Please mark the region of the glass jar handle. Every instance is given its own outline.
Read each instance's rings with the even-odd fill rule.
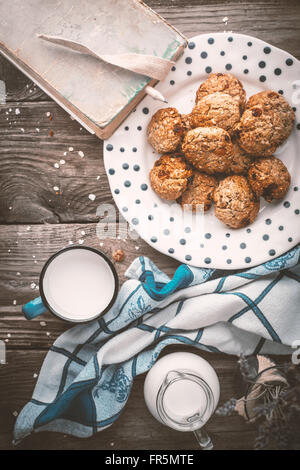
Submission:
[[[211,439],[207,433],[204,427],[201,428],[193,431],[193,433],[199,445],[202,450],[212,450],[213,448],[213,444]]]
[[[207,400],[209,400],[210,407],[213,412],[214,397],[212,392],[209,386],[202,378],[195,375],[190,372],[187,372],[183,370],[172,370],[167,373],[164,381],[161,386],[157,395],[156,403],[156,407],[158,414],[160,418],[164,423],[168,424],[168,419],[170,419],[166,414],[162,403],[164,394],[167,387],[174,381],[189,377],[193,377],[194,381],[201,384],[207,396]],[[203,426],[199,428],[192,431],[201,449],[206,450],[213,450],[213,444],[211,439],[207,433]],[[187,424],[193,422],[189,419]]]

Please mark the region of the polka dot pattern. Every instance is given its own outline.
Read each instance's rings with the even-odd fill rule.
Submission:
[[[158,157],[147,143],[146,134],[149,121],[154,112],[165,105],[146,97],[109,140],[104,143],[104,151],[105,165],[112,193],[122,213],[134,230],[138,233],[156,249],[185,263],[202,267],[232,269],[242,268],[247,269],[268,259],[274,259],[300,241],[298,232],[293,227],[299,227],[300,213],[300,203],[299,196],[300,178],[296,175],[292,175],[292,184],[286,199],[269,205],[261,199],[261,210],[256,220],[251,226],[242,229],[232,230],[220,223],[213,215],[213,208],[205,216],[205,224],[197,236],[194,224],[188,219],[181,225],[182,210],[173,212],[174,203],[161,200],[154,194],[149,181],[149,171],[153,163]],[[189,95],[191,88],[205,80],[210,73],[225,72],[233,73],[242,81],[249,96],[248,85],[252,92],[271,88],[281,94],[291,103],[291,85],[294,76],[299,76],[299,65],[290,55],[253,38],[233,33],[215,34],[197,36],[190,40],[182,56],[171,69],[169,79],[159,84],[158,88],[168,99],[168,106],[177,107],[181,113],[188,113],[194,101],[194,96]],[[300,106],[294,106],[296,121],[293,137],[300,140]],[[279,154],[284,161],[285,154]]]

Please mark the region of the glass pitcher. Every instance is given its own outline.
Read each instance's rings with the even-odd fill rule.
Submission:
[[[149,372],[145,381],[144,392],[145,400],[149,410],[155,418],[164,424],[179,431],[188,432],[193,432],[199,444],[202,449],[209,450],[213,448],[213,443],[203,427],[213,413],[217,405],[219,397],[219,382],[215,372],[208,362],[195,354],[187,353],[174,353],[163,357],[158,361]]]

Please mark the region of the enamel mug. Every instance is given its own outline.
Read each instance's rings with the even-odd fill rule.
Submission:
[[[105,254],[93,248],[76,245],[62,249],[49,258],[41,271],[39,282],[40,296],[32,300],[23,306],[22,310],[26,318],[30,320],[47,311],[64,320],[71,322],[88,322],[101,316],[111,308],[116,298],[118,290],[118,277],[114,266]]]

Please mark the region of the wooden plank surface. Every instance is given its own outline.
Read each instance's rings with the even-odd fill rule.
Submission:
[[[0,185],[1,189],[0,210],[0,223],[48,223],[89,221],[93,222],[97,220],[95,212],[97,205],[103,201],[112,202],[107,179],[103,166],[101,141],[88,133],[76,122],[71,120],[65,112],[45,95],[40,93],[25,76],[0,56],[0,78],[6,82],[8,94],[8,104],[0,106],[0,149],[2,156],[0,163]],[[239,1],[188,1],[152,0],[147,3],[188,37],[201,33],[229,30],[256,36],[290,52],[300,59],[299,39],[300,35],[300,3],[296,0],[282,1],[255,1],[251,2]],[[53,165],[62,159],[66,160],[66,164],[57,169]],[[59,197],[54,197],[53,190],[54,185],[60,188]],[[88,194],[95,194],[97,199],[92,203],[88,198]],[[79,149],[86,155],[81,159],[78,155]],[[69,147],[74,147],[73,153],[68,151]],[[223,23],[224,18],[228,18],[227,24]],[[17,108],[21,114],[14,114]],[[23,208],[26,204],[26,216]],[[95,178],[100,175],[100,182]],[[52,130],[53,136],[48,135]],[[85,179],[83,186],[82,175]]]
[[[39,293],[32,285],[37,284],[40,270],[48,256],[72,242],[82,239],[84,244],[100,248],[110,256],[117,247],[125,250],[125,261],[116,265],[122,283],[127,265],[139,254],[151,257],[158,266],[171,275],[179,264],[167,256],[163,256],[140,240],[136,241],[126,237],[127,224],[118,225],[117,239],[97,238],[97,224],[100,219],[96,212],[99,204],[113,202],[102,160],[102,142],[85,131],[20,72],[0,56],[0,80],[6,81],[7,103],[0,106],[0,339],[5,339],[8,353],[6,365],[0,365],[0,449],[11,449],[12,429],[15,415],[31,396],[35,381],[46,352],[56,337],[68,326],[47,313],[44,320],[47,325],[41,326],[39,318],[29,323],[21,316],[21,304]],[[243,0],[148,0],[147,3],[188,37],[198,34],[225,30],[253,35],[287,51],[300,59],[300,2],[296,0],[247,1]],[[41,433],[27,438],[19,447],[26,449],[196,449],[196,443],[189,434],[175,432],[157,423],[146,410],[142,391],[144,376],[140,376],[136,380],[128,403],[121,417],[113,426],[90,439],[77,439],[54,433]],[[217,449],[249,449],[253,447],[254,429],[238,417],[222,418],[214,416],[208,425]],[[216,369],[221,382],[221,402],[239,393],[236,383],[236,358],[230,356],[201,353]],[[184,349],[172,346],[166,352]],[[97,196],[93,202],[89,198],[89,193]],[[109,230],[116,228],[110,219]],[[82,158],[78,151],[85,153]]]
[[[129,229],[127,222],[117,225],[107,224],[110,235],[115,231],[116,238],[97,238],[97,224],[93,223],[88,224],[22,225],[10,225],[2,226],[0,230],[0,341],[9,338],[6,345],[11,349],[48,349],[59,334],[70,326],[47,313],[43,319],[48,325],[41,327],[39,318],[29,322],[25,320],[21,312],[22,304],[38,295],[39,274],[44,263],[50,256],[63,247],[68,246],[70,241],[75,244],[82,240],[84,245],[90,246],[100,249],[111,258],[116,249],[122,249],[124,253],[124,260],[115,264],[121,285],[125,279],[125,272],[130,263],[140,254],[150,257],[167,274],[172,275],[178,265],[176,261],[159,253],[140,239],[136,241],[131,239],[132,233]],[[106,226],[106,222],[98,222],[102,227]]]
[[[191,433],[179,433],[158,423],[149,413],[143,399],[143,385],[145,376],[144,374],[136,378],[129,400],[119,420],[108,429],[100,432],[95,436],[89,439],[79,439],[55,433],[42,433],[31,436],[23,441],[17,448],[24,449],[97,449],[111,450],[128,449],[164,449],[168,450],[189,449],[197,449],[197,444]],[[29,354],[25,351],[9,351],[7,359],[8,365],[0,367],[0,449],[11,448],[11,432],[14,421],[14,413],[19,411],[26,400],[30,399],[33,387],[37,379],[38,372],[46,352],[33,351]],[[216,449],[232,448],[237,449],[251,449],[254,437],[254,430],[253,426],[245,424],[242,418],[234,416],[225,419],[221,417],[213,416],[207,427],[213,439]],[[220,402],[223,402],[236,394],[235,377],[237,370],[236,358],[231,356],[215,355],[201,352],[201,356],[209,360],[215,369],[222,384]],[[178,351],[178,347],[168,347],[168,352]],[[188,347],[182,346],[180,350],[189,351]],[[21,387],[22,393],[18,392]]]
[[[113,203],[104,167],[102,156],[102,142],[96,137],[91,135],[75,122],[57,105],[52,102],[39,102],[37,103],[16,103],[0,107],[0,182],[1,188],[0,211],[0,223],[47,223],[94,222],[98,219],[96,215],[96,207],[103,202]],[[89,199],[90,193],[96,196],[94,202]]]

